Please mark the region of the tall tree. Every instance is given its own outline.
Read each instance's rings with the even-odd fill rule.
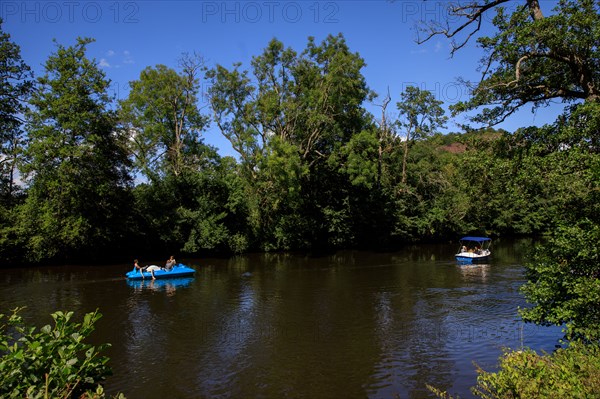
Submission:
[[[130,137],[130,146],[137,168],[148,177],[155,177],[169,173],[180,176],[186,168],[197,167],[199,154],[203,151],[201,133],[207,127],[208,119],[199,109],[199,78],[205,68],[203,58],[197,54],[191,55],[185,53],[179,60],[180,72],[163,65],[148,67],[141,72],[139,80],[130,82],[131,89],[128,98],[120,102],[120,116],[124,129]]]
[[[240,71],[240,64],[235,64],[232,70],[218,66],[208,74],[214,81],[211,87],[211,102],[217,126],[239,154],[247,205],[250,209],[248,222],[256,237],[260,237],[264,249],[281,248],[291,248],[291,232],[300,232],[290,221],[296,216],[300,201],[301,181],[305,168],[299,155],[300,150],[294,141],[297,115],[295,96],[294,66],[297,61],[297,52],[285,47],[274,38],[261,54],[252,58],[253,80],[248,71]]]
[[[330,35],[318,45],[314,39],[310,37],[302,59],[298,64],[296,75],[298,90],[298,97],[301,102],[303,114],[302,123],[299,127],[297,140],[303,151],[302,156],[312,164],[326,161],[327,157],[349,141],[352,135],[360,132],[371,123],[370,119],[362,105],[364,101],[372,99],[374,94],[368,87],[362,71],[367,62],[357,53],[353,53],[348,46],[342,34],[336,36]]]
[[[272,40],[262,54],[252,59],[252,72],[258,84],[253,85],[249,71],[240,71],[240,63],[231,70],[219,65],[207,74],[212,79],[211,102],[216,122],[222,132],[232,143],[233,148],[240,153],[241,159],[253,165],[252,158],[263,156],[263,150],[272,136],[297,146],[303,160],[313,164],[318,160],[325,161],[336,147],[348,141],[352,134],[360,132],[366,125],[367,118],[362,103],[372,95],[361,72],[366,62],[357,54],[351,52],[342,35],[335,36],[329,35],[320,45],[310,36],[306,49],[300,54],[284,46],[277,39]]]
[[[144,68],[138,80],[130,82],[131,91],[126,99],[120,102],[120,115],[121,127],[129,137],[129,149],[138,170],[149,179],[148,184],[138,185],[134,191],[139,211],[139,225],[143,227],[138,236],[143,245],[170,252],[182,250],[191,253],[196,253],[202,249],[221,249],[226,246],[228,231],[222,220],[225,214],[223,210],[226,194],[218,170],[220,159],[215,149],[204,144],[202,134],[208,125],[209,117],[203,114],[200,104],[200,79],[205,70],[204,61],[201,55],[184,53],[178,60],[178,70],[162,65]]]
[[[12,42],[9,34],[3,31],[2,22],[0,18],[0,201],[7,203],[11,202],[15,191],[15,176],[18,158],[22,150],[23,140],[22,124],[23,124],[22,116],[26,108],[24,101],[27,99],[32,87],[32,73],[29,66],[22,60],[19,46]]]
[[[362,103],[372,95],[361,72],[365,62],[359,55],[351,52],[343,36],[330,35],[320,43],[309,37],[305,51],[297,53],[274,38],[261,54],[253,58],[251,71],[243,70],[238,63],[231,70],[219,65],[208,73],[213,82],[210,93],[214,118],[221,131],[240,155],[244,174],[248,178],[248,196],[255,199],[256,211],[249,214],[257,216],[257,224],[263,226],[263,234],[271,240],[285,243],[291,240],[272,237],[272,232],[279,232],[281,237],[298,236],[299,230],[316,237],[315,228],[327,231],[330,227],[324,215],[338,215],[345,212],[348,202],[343,200],[347,193],[333,193],[349,182],[332,160],[351,137],[368,127],[370,120]],[[303,222],[291,219],[303,211]],[[344,211],[326,208],[334,206],[343,207]],[[310,211],[302,207],[310,203]]]
[[[38,260],[47,258],[105,253],[106,248],[120,242],[123,238],[127,220],[125,211],[129,202],[127,192],[130,180],[128,173],[128,160],[122,136],[115,129],[116,117],[108,91],[110,83],[95,61],[86,57],[87,46],[94,40],[80,38],[75,45],[68,47],[57,44],[57,51],[50,55],[45,65],[45,75],[39,78],[37,90],[33,94],[30,102],[33,108],[27,113],[29,140],[26,153],[28,161],[23,170],[31,179],[27,200],[21,209],[20,226],[31,259]]]
[[[455,112],[473,110],[489,105],[472,119],[477,122],[499,123],[525,105],[530,104],[536,107],[543,106],[556,99],[569,103],[584,101],[600,101],[600,4],[594,0],[559,0],[553,10],[543,10],[542,6],[549,4],[538,0],[520,0],[512,12],[507,11],[509,0],[478,0],[450,5],[447,21],[429,24],[420,30],[426,34],[419,41],[424,42],[437,35],[443,35],[453,40],[452,54],[466,45],[471,38],[479,35],[484,18],[495,11],[492,21],[497,31],[492,35],[478,37],[477,42],[484,52],[480,65],[482,73],[480,81],[474,84],[466,82],[472,88],[473,96],[468,101],[456,103],[453,108]]]
[[[406,169],[409,147],[412,141],[422,139],[431,135],[437,132],[439,128],[443,127],[447,119],[444,115],[445,112],[441,106],[443,101],[436,100],[434,96],[430,91],[424,90],[414,86],[408,86],[401,96],[401,101],[397,103],[397,108],[399,112],[399,116],[396,123],[400,131],[405,133],[405,138],[403,144],[404,148],[402,168],[402,183],[406,185]]]

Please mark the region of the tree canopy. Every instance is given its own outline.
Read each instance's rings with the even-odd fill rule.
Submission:
[[[204,60],[198,55],[184,54],[179,61],[181,72],[176,71],[164,65],[146,68],[141,72],[139,80],[130,82],[131,91],[126,99],[120,102],[120,114],[121,128],[129,138],[130,150],[133,155],[137,168],[145,175],[150,178],[169,173],[180,175],[184,169],[192,165],[202,147],[201,135],[208,123],[208,118],[200,112],[198,105],[199,82],[200,76],[204,69]]]
[[[466,45],[474,37],[484,53],[480,62],[481,78],[479,82],[466,82],[474,95],[470,99],[453,105],[454,112],[479,110],[472,119],[477,122],[496,124],[502,121],[525,105],[536,107],[545,106],[555,99],[570,104],[582,101],[600,101],[600,71],[597,67],[600,63],[600,3],[593,0],[559,0],[551,11],[542,9],[548,3],[537,0],[524,0],[517,2],[514,10],[509,8],[516,3],[508,0],[480,0],[453,4],[449,8],[449,13],[447,21],[421,25],[421,36],[418,42],[424,42],[440,34],[452,39],[451,55]],[[481,33],[484,17],[491,19],[496,32],[489,36]]]
[[[32,107],[27,113],[28,146],[25,153],[26,161],[21,170],[30,178],[27,198],[19,213],[20,225],[30,259],[35,260],[67,256],[84,251],[95,253],[115,244],[125,233],[126,210],[130,180],[127,155],[122,142],[123,138],[116,130],[116,114],[110,107],[111,99],[107,93],[110,83],[94,61],[86,57],[87,45],[91,43],[92,39],[78,39],[75,45],[67,47],[57,44],[57,51],[49,57],[45,66],[46,74],[38,78],[38,84],[30,101]]]
[[[22,128],[23,122],[23,114],[26,108],[26,102],[33,86],[31,68],[21,59],[20,47],[11,41],[10,35],[2,30],[2,22],[0,18],[0,201],[4,204],[12,202],[14,196],[17,190],[15,179],[17,171],[17,165],[23,146],[24,136]]]

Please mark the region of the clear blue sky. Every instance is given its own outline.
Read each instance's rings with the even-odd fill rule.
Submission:
[[[128,91],[128,82],[137,79],[141,70],[148,66],[163,64],[175,68],[181,53],[196,51],[204,56],[209,67],[219,64],[229,67],[237,61],[249,69],[252,56],[259,55],[273,37],[299,52],[305,48],[308,36],[314,36],[319,43],[329,34],[343,33],[351,50],[360,54],[368,64],[363,72],[371,89],[383,96],[389,87],[393,103],[387,108],[392,117],[401,93],[406,86],[413,85],[429,90],[447,105],[468,98],[468,92],[456,83],[456,77],[478,80],[477,65],[482,54],[474,42],[449,59],[449,42],[443,38],[436,38],[422,45],[416,45],[415,22],[422,19],[440,21],[447,15],[448,2],[412,0],[384,1],[148,1],[83,1],[71,0],[43,1],[1,0],[0,16],[4,21],[3,28],[21,48],[23,58],[34,70],[38,76],[42,74],[44,61],[56,49],[53,39],[66,46],[73,44],[77,37],[91,37],[97,41],[88,47],[88,55],[96,59],[113,83],[112,88],[117,98],[126,98]],[[533,114],[526,109],[499,126],[511,131],[522,126],[543,124],[554,120],[558,111],[553,107]],[[212,127],[205,135],[205,141],[217,147],[223,155],[233,155],[227,141]],[[465,121],[460,116],[448,123],[448,131],[457,131],[456,124]],[[379,118],[381,109],[372,104],[364,105]]]

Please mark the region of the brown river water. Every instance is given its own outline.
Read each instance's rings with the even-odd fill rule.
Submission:
[[[523,257],[532,241],[526,240],[496,240],[490,264],[461,266],[454,261],[455,244],[409,246],[394,252],[341,251],[329,256],[309,256],[302,254],[254,254],[226,259],[177,259],[198,270],[194,278],[133,282],[123,278],[132,263],[100,266],[72,265],[3,270],[0,280],[0,314],[18,306],[27,306],[22,316],[39,327],[50,322],[49,314],[57,310],[73,310],[78,321],[84,313],[99,309],[102,315],[90,342],[113,344],[107,351],[114,374],[104,384],[109,393],[123,392],[128,399],[179,398],[343,398],[433,398],[424,384],[436,386],[462,398],[472,397],[469,388],[477,382],[474,362],[485,370],[494,370],[503,348],[531,347],[536,350],[552,351],[562,335],[558,327],[540,327],[520,322],[516,309],[527,305],[518,289],[524,282]],[[155,260],[142,260],[142,264],[159,263]]]

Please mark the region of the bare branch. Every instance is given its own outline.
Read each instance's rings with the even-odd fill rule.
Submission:
[[[469,3],[465,5],[456,4],[453,6],[449,7],[450,14],[454,16],[467,19],[462,24],[455,28],[451,28],[448,19],[445,23],[445,27],[438,23],[429,25],[428,29],[419,29],[422,31],[428,31],[428,35],[423,39],[417,38],[417,43],[422,44],[428,41],[433,37],[441,34],[447,38],[453,39],[465,29],[476,23],[476,25],[471,32],[468,33],[466,38],[460,42],[452,41],[451,57],[457,51],[466,45],[470,40],[481,28],[483,16],[487,11],[509,1],[510,0],[493,0],[488,3],[482,4],[475,1]],[[533,2],[538,0],[529,0]]]

